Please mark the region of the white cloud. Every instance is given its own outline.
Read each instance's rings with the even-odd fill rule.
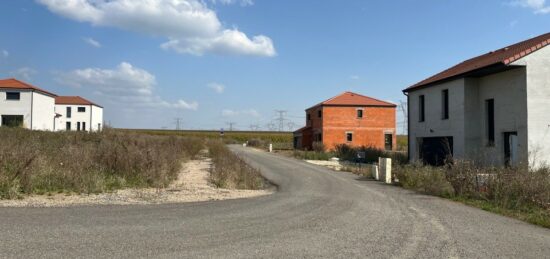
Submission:
[[[172,103],[166,101],[154,94],[154,89],[156,85],[156,80],[155,76],[145,70],[135,67],[128,62],[123,62],[113,69],[88,68],[75,70],[65,73],[61,73],[57,79],[58,82],[75,87],[85,87],[89,88],[109,101],[118,105],[122,104],[127,107],[158,108],[174,108],[190,110],[198,110],[198,102],[189,102],[182,100]]]
[[[11,72],[10,71],[10,75],[16,78],[23,79],[21,80],[29,81],[31,80],[33,75],[37,73],[37,71],[31,68],[27,67],[23,67]]]
[[[350,77],[351,80],[357,80],[361,78],[357,75],[353,75],[351,76]]]
[[[220,94],[224,92],[226,87],[222,84],[217,83],[213,82],[214,83],[210,83],[206,86],[209,88],[213,90],[217,93]]]
[[[2,50],[0,53],[2,57],[7,58],[9,56],[9,52],[6,50]]]
[[[238,111],[229,109],[226,109],[222,110],[222,115],[223,117],[227,117],[246,116],[259,117],[261,116],[259,112],[258,111],[254,109],[242,110]]]
[[[275,56],[276,52],[272,41],[269,37],[262,35],[250,37],[237,29],[227,29],[223,27],[215,12],[207,7],[203,1],[198,0],[70,0],[36,0],[46,6],[51,12],[81,22],[88,22],[95,26],[109,26],[150,35],[166,37],[168,41],[161,45],[163,49],[175,51],[179,53],[198,55],[202,55],[206,53],[212,53],[226,55],[234,55]]]
[[[100,48],[102,46],[101,43],[100,43],[92,38],[83,38],[84,41],[88,44],[96,48]]]
[[[550,6],[547,5],[546,0],[517,0],[510,3],[515,6],[519,6],[532,9],[536,14],[546,14],[550,13]]]
[[[242,6],[244,7],[254,5],[254,1],[252,0],[211,0],[211,2],[215,4],[219,3],[225,5],[230,5],[238,3]]]

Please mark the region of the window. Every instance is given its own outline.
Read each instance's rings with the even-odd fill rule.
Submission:
[[[86,107],[78,107],[77,111],[80,112],[85,112],[86,111]]]
[[[425,97],[424,95],[420,95],[419,98],[419,122],[424,122],[425,120]]]
[[[321,118],[322,116],[322,110],[318,110],[317,114],[318,112],[318,117]]]
[[[357,118],[363,118],[363,109],[357,109]]]
[[[3,115],[2,114],[1,119],[2,126],[11,127],[19,127],[23,126],[23,116],[21,115]]]
[[[71,123],[70,122],[66,122],[66,130],[69,131],[71,130]]]
[[[393,150],[393,134],[389,133],[388,133],[384,135],[385,149],[386,150],[390,151]]]
[[[449,119],[449,93],[448,89],[446,89],[442,91],[442,119]]]
[[[307,113],[306,118],[307,116],[307,120],[311,120],[311,114]]]
[[[86,122],[82,122],[82,130],[85,131],[86,131]]]
[[[72,108],[70,107],[66,107],[66,116],[67,118],[71,118],[72,114]]]
[[[315,140],[315,141],[322,142],[323,141],[322,138],[322,133],[318,133],[317,135],[316,133]]]
[[[353,133],[349,132],[347,132],[346,135],[346,141],[348,142],[352,142],[353,140]]]
[[[81,130],[80,123],[81,122],[77,122],[77,131],[80,131]]]
[[[493,145],[495,141],[495,128],[494,107],[494,99],[490,99],[486,100],[486,121],[487,133],[488,145]]]
[[[20,100],[20,92],[6,92],[6,100]]]

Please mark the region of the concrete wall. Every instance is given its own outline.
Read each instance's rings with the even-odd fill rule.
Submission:
[[[381,149],[385,149],[385,144],[384,140],[385,134],[392,134],[392,146],[395,150],[396,142],[396,111],[395,107],[385,107],[333,106],[325,106],[323,109],[323,122],[322,126],[323,136],[323,142],[327,149],[332,149],[339,144],[347,144],[353,146],[369,146]],[[347,131],[353,134],[352,142],[347,142],[346,135]],[[357,109],[363,109],[363,118],[357,118]]]
[[[550,47],[547,46],[513,63],[515,65],[521,65],[526,66],[527,102],[527,124],[529,131],[527,136],[529,159],[533,166],[550,165]]]
[[[91,118],[91,123],[90,123],[92,132],[93,131],[100,131],[102,130],[104,125],[103,116],[103,109],[104,108],[93,105],[91,107],[92,111]]]
[[[465,138],[464,134],[465,128],[464,102],[465,86],[465,79],[458,79],[456,80],[447,82],[426,88],[417,90],[409,93],[409,122],[409,131],[410,159],[414,161],[419,159],[419,152],[418,139],[426,137],[453,137],[453,154],[455,158],[465,158]],[[443,109],[442,90],[449,90],[449,119],[442,119]],[[419,120],[420,107],[419,98],[420,95],[425,95],[425,119],[422,123]]]
[[[494,74],[475,79],[471,79],[471,81],[478,81],[474,84],[466,87],[471,88],[477,87],[477,94],[466,95],[466,99],[473,105],[466,115],[467,119],[469,144],[467,148],[470,155],[469,159],[474,159],[489,165],[501,166],[505,164],[504,157],[504,132],[517,132],[519,140],[518,146],[519,146],[518,152],[520,161],[526,161],[527,157],[527,106],[525,68],[518,68]],[[489,143],[487,136],[486,103],[487,99],[494,99],[495,133],[495,140],[493,144]],[[469,93],[474,92],[473,88]]]
[[[28,90],[14,90],[0,89],[0,119],[2,115],[23,115],[23,126],[30,129],[31,125],[31,106],[32,92]],[[20,100],[6,100],[6,92],[20,92]],[[0,127],[2,122],[0,121]]]
[[[90,131],[91,126],[93,131],[97,130],[98,123],[101,123],[101,127],[103,128],[103,109],[99,107],[92,105],[77,105],[55,104],[55,112],[62,115],[57,119],[59,127],[57,130],[67,130],[66,123],[69,122],[71,123],[71,130],[77,130],[77,125],[80,121],[80,130],[84,130],[83,127],[83,123],[86,123],[86,131]],[[71,118],[67,118],[67,107],[71,107]],[[85,107],[86,110],[83,112],[78,112],[78,107]]]
[[[32,130],[43,130],[54,131],[55,102],[54,97],[40,93],[41,92],[36,92],[32,92]]]
[[[0,115],[23,115],[23,127],[35,130],[47,130],[51,131],[54,130],[54,98],[48,95],[43,94],[39,92],[35,92],[27,90],[2,89],[4,90],[0,90]],[[20,92],[20,100],[6,100],[6,92]],[[1,119],[0,124],[1,126]]]

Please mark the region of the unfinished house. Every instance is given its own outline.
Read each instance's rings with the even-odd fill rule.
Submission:
[[[396,141],[396,105],[391,103],[379,100],[366,96],[350,92],[343,93],[311,107],[306,110],[306,126],[294,132],[294,148],[301,149],[311,150],[315,142],[322,143],[326,149],[331,150],[340,144],[346,144],[357,147],[362,146],[366,146],[388,150],[394,150]]]
[[[550,33],[499,49],[465,61],[403,90],[408,99],[409,145],[410,160],[420,160],[429,165],[441,165],[449,158],[472,160],[495,166],[512,165],[531,162],[538,166],[550,162],[550,86]]]

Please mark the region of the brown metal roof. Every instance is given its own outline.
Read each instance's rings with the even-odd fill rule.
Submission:
[[[503,65],[507,65],[540,49],[550,44],[550,33],[547,33],[509,46],[465,61],[409,87],[402,91],[407,92],[431,84],[455,77],[480,69],[499,64]]]
[[[79,96],[58,96],[55,98],[55,102],[56,104],[75,105],[92,105],[100,107],[102,107],[90,101]]]
[[[51,96],[56,97],[57,95],[32,85],[16,79],[14,78],[9,78],[7,79],[1,79],[0,82],[0,88],[5,89],[13,89],[28,90],[32,90],[46,94]]]
[[[348,91],[341,94],[324,101],[308,109],[322,105],[325,106],[373,106],[392,107],[396,107],[396,105],[392,103],[383,101],[370,97]]]

